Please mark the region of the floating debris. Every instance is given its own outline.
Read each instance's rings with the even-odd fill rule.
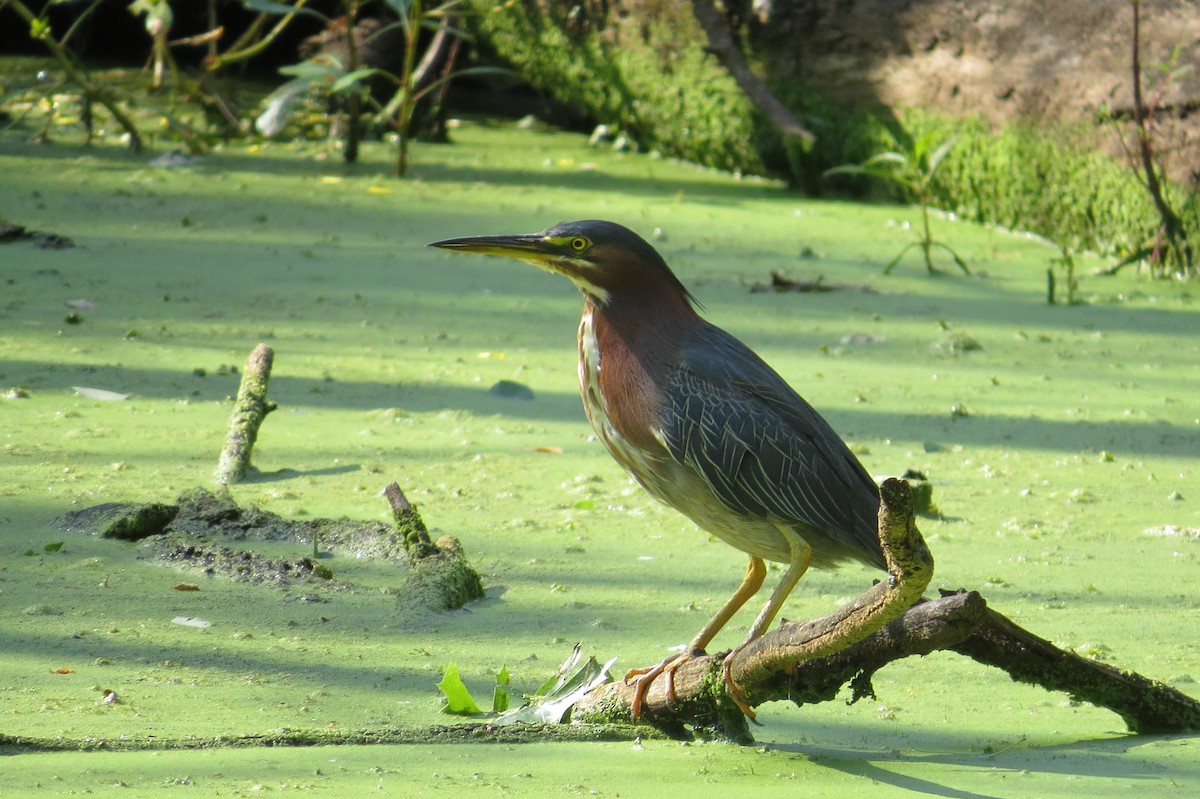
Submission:
[[[128,393],[123,393],[89,387],[71,386],[72,390],[77,394],[85,398],[102,401],[122,401],[127,399],[132,395]]]
[[[188,155],[179,150],[171,150],[151,159],[147,162],[149,166],[161,168],[182,168],[195,166],[203,161],[200,158]]]
[[[211,622],[202,619],[191,617],[178,616],[172,619],[170,623],[196,628],[207,628],[211,626]]]
[[[874,289],[866,285],[860,284],[830,283],[821,275],[812,280],[799,280],[786,277],[779,271],[772,271],[770,281],[766,283],[755,283],[750,286],[750,293],[760,293],[770,291],[781,293],[823,293],[837,291],[855,291],[867,293],[874,293]]]
[[[883,335],[868,334],[859,332],[845,335],[839,340],[839,344],[846,346],[861,346],[880,343],[887,341],[887,337]]]
[[[44,249],[63,249],[75,247],[74,242],[68,237],[48,232],[28,230],[24,226],[12,224],[0,219],[0,244],[14,243],[25,241],[31,241],[38,247]]]
[[[1200,540],[1200,528],[1190,527],[1184,527],[1169,524],[1148,528],[1143,532],[1147,535],[1165,537],[1191,538]]]
[[[515,381],[507,380],[501,380],[489,388],[488,393],[492,396],[508,399],[513,399],[529,401],[535,398],[533,390],[524,384]]]
[[[940,354],[956,356],[970,352],[982,350],[983,348],[979,341],[967,333],[960,331],[955,331],[933,345],[933,350]]]

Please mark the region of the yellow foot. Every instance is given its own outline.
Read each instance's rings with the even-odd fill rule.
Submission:
[[[636,681],[634,694],[631,700],[631,715],[634,722],[639,720],[646,695],[653,681],[665,672],[667,681],[666,692],[668,703],[674,703],[676,696],[674,675],[678,669],[698,654],[703,654],[702,650],[695,650],[669,657],[653,667],[632,669],[625,675],[624,681],[627,686],[632,680]]]
[[[745,700],[745,693],[735,682],[732,676],[731,669],[734,658],[745,648],[745,644],[732,650],[724,659],[722,670],[726,691],[731,700],[735,703],[747,718],[756,723],[756,713]]]

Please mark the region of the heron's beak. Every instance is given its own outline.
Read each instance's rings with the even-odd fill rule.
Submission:
[[[450,250],[490,255],[504,256],[524,261],[543,268],[548,268],[550,259],[561,256],[559,248],[553,245],[541,234],[522,234],[520,235],[496,235],[474,236],[448,239],[431,243],[427,246]]]

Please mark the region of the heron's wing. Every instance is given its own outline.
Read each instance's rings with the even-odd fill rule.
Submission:
[[[707,324],[685,338],[680,366],[673,372],[663,419],[664,442],[673,458],[698,472],[722,502],[740,513],[802,525],[823,533],[862,561],[884,566],[877,533],[878,490],[873,480],[825,420],[756,355],[734,337]]]

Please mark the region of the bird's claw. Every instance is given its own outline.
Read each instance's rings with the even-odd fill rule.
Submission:
[[[703,650],[693,649],[693,650],[669,657],[655,666],[628,670],[624,678],[624,684],[629,685],[631,680],[635,681],[634,694],[630,701],[632,721],[637,722],[640,718],[645,698],[653,682],[665,672],[667,681],[665,689],[668,705],[673,705],[676,699],[675,680],[675,672],[698,654],[704,654]]]
[[[675,674],[678,669],[697,656],[705,654],[701,648],[666,658],[655,666],[631,669],[626,674],[623,681],[627,685],[634,681],[634,692],[630,701],[632,721],[637,722],[640,718],[646,697],[653,682],[661,675],[666,674],[665,694],[668,706],[673,706],[677,698],[675,686]],[[732,676],[732,663],[743,647],[739,647],[730,652],[722,661],[722,675],[727,695],[751,722],[757,723],[756,714],[752,707],[745,701],[745,692],[737,685]]]
[[[733,661],[744,647],[744,645],[731,651],[723,660],[722,673],[727,695],[750,721],[757,724],[756,713],[745,700],[745,693],[734,681],[731,670]]]

